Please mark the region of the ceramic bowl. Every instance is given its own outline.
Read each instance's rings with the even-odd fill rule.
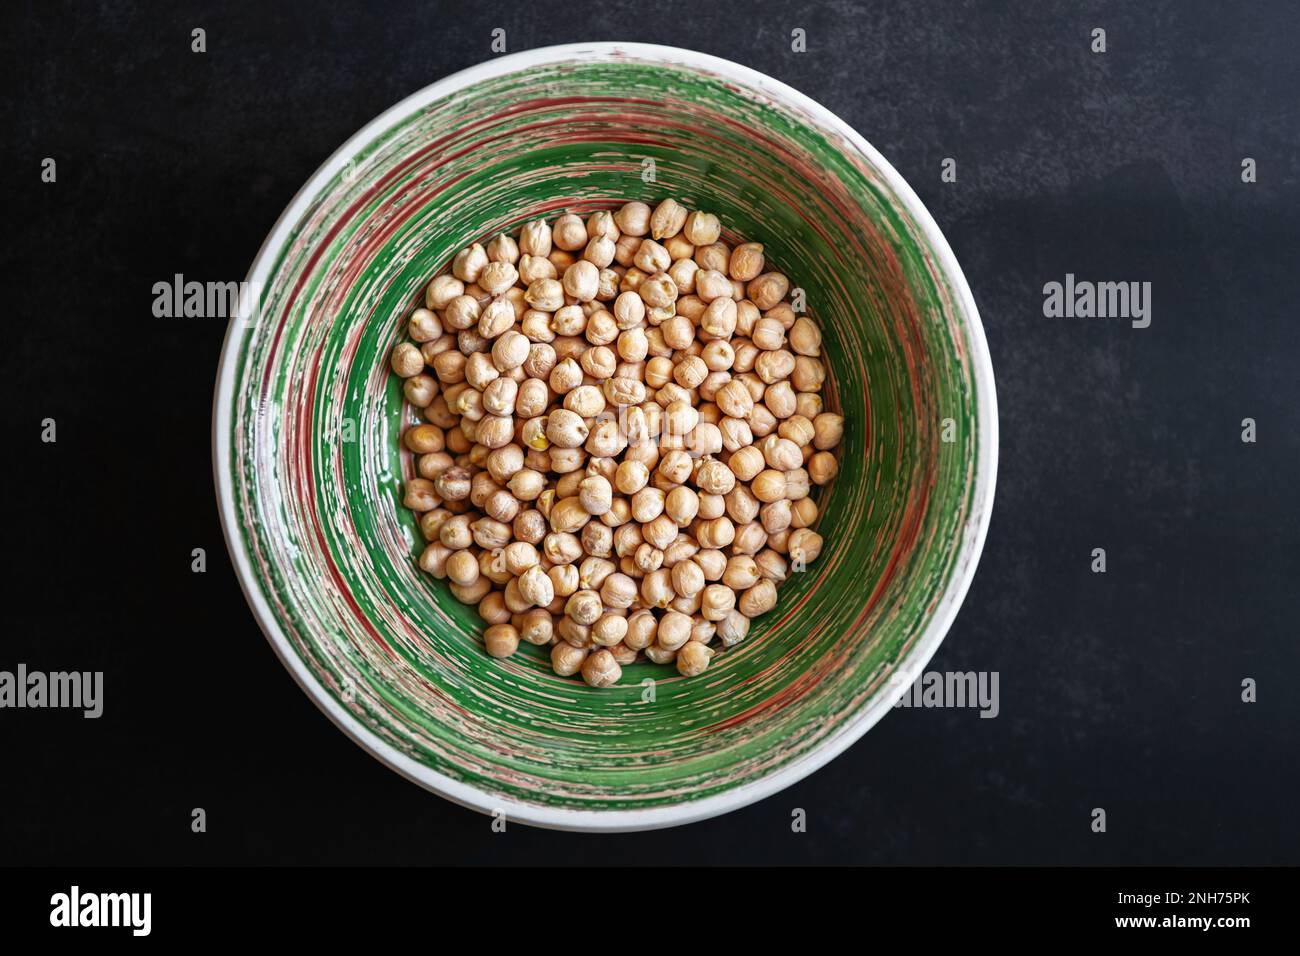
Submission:
[[[865,139],[817,103],[765,75],[714,57],[666,47],[604,43],[554,47],[505,56],[442,80],[399,103],[352,137],[310,179],[275,226],[252,267],[250,313],[233,321],[223,351],[214,410],[214,460],[221,513],[231,555],[254,614],[276,652],[304,690],[338,726],[382,762],[443,797],[511,821],[577,830],[631,830],[681,824],[747,805],[800,779],[844,750],[880,719],[926,664],[947,632],[973,575],[989,519],[996,471],[997,422],[991,362],[972,296],[943,236],[912,190]],[[820,326],[832,376],[827,405],[847,417],[840,473],[821,498],[822,556],[780,587],[778,607],[696,679],[650,663],[626,666],[619,686],[598,691],[552,673],[546,651],[527,645],[505,662],[484,654],[479,617],[415,564],[424,542],[400,495],[413,463],[399,451],[398,433],[414,418],[386,361],[426,283],[462,247],[539,217],[669,197],[720,215],[727,238],[763,241],[769,262],[793,278]]]

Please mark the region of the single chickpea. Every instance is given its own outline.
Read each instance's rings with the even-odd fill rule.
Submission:
[[[579,260],[572,265],[564,272],[563,285],[563,292],[581,302],[594,300],[599,289],[600,271],[596,265],[586,260]]]
[[[687,451],[673,450],[663,455],[655,472],[660,475],[668,482],[672,484],[680,484],[684,482],[691,476],[693,469],[693,460]]]
[[[598,557],[607,558],[613,553],[613,531],[611,527],[601,522],[589,522],[583,527],[580,537],[580,541],[587,554]]]
[[[661,568],[646,574],[642,579],[640,587],[640,597],[645,606],[662,608],[667,607],[676,595],[671,583],[670,570]]]
[[[815,453],[809,460],[807,470],[812,482],[819,486],[829,483],[838,474],[838,462],[832,453],[824,451]]]
[[[391,366],[395,374],[408,379],[421,374],[425,367],[425,361],[420,349],[408,342],[402,342],[395,347],[392,353]]]
[[[493,339],[507,330],[515,323],[514,309],[510,302],[504,298],[495,298],[482,311],[478,319],[476,330],[478,335],[484,340]],[[464,343],[461,343],[461,350],[464,351]]]
[[[590,513],[586,511],[578,497],[574,496],[562,499],[554,504],[548,517],[550,526],[554,532],[565,534],[571,534],[581,529],[591,517]]]
[[[487,628],[484,634],[485,646],[488,654],[496,658],[507,658],[514,654],[519,644],[519,635],[517,630],[508,623],[497,623]]]
[[[816,522],[818,515],[817,503],[809,496],[801,499],[792,501],[792,507],[791,527],[795,529],[807,527]]]
[[[489,262],[489,266],[493,263],[500,263],[513,264],[518,261],[520,254],[518,245],[514,238],[502,232],[487,243],[486,251]],[[482,278],[480,274],[479,284],[482,285]]]
[[[681,231],[687,218],[688,210],[671,198],[665,198],[655,209],[650,218],[650,228],[651,234],[655,240],[674,236]]]
[[[759,569],[760,574],[764,579],[777,583],[785,582],[788,574],[788,563],[780,554],[769,549],[761,551],[754,556],[755,561]]]
[[[719,299],[731,299],[733,290],[731,282],[723,272],[716,269],[702,268],[695,275],[695,294],[706,306]]]
[[[481,575],[472,585],[461,585],[450,581],[449,591],[456,600],[463,604],[474,605],[481,601],[492,588],[492,582]]]
[[[683,485],[672,489],[666,494],[664,512],[681,528],[685,528],[695,519],[699,511],[699,498],[698,493]]]
[[[641,574],[648,574],[662,567],[664,556],[663,551],[646,542],[639,545],[633,556],[633,564]]]
[[[669,275],[662,271],[651,275],[638,287],[638,293],[644,304],[652,309],[666,309],[675,303],[679,294],[677,287]]]
[[[735,607],[736,603],[736,595],[732,588],[724,584],[710,584],[704,590],[702,599],[701,612],[705,620],[716,623],[724,620]]]
[[[726,464],[738,480],[746,482],[754,480],[764,468],[765,460],[761,451],[756,445],[749,445],[734,452]]]
[[[791,503],[787,498],[763,505],[760,511],[759,520],[765,532],[769,535],[777,534],[789,528],[791,523]]]
[[[633,495],[645,488],[649,480],[649,471],[645,464],[639,461],[631,460],[625,460],[618,465],[615,477],[615,485],[620,493],[627,495]]]
[[[791,533],[788,542],[788,551],[792,559],[801,561],[805,564],[814,561],[819,557],[823,547],[823,539],[821,535],[807,528],[800,528]]]
[[[588,515],[601,516],[610,510],[612,503],[612,489],[609,481],[598,475],[583,478],[579,485],[578,498],[581,505]]]
[[[592,626],[592,639],[595,644],[605,647],[612,648],[620,644],[627,632],[627,617],[609,613],[605,613]]]
[[[708,335],[720,339],[724,339],[731,336],[735,330],[737,321],[737,311],[735,301],[729,298],[715,298],[705,309],[699,320],[700,329]],[[734,360],[734,351],[731,358]]]
[[[552,390],[559,394],[565,394],[582,383],[583,373],[581,367],[571,358],[567,358],[555,365],[550,374],[549,383]]]
[[[676,537],[679,531],[677,523],[668,516],[662,514],[648,522],[642,525],[642,533],[646,541],[656,547],[663,549],[668,547]]]
[[[722,272],[726,272],[732,249],[726,243],[719,241],[710,244],[697,246],[694,259],[701,270],[710,270]]]
[[[603,235],[590,238],[582,254],[582,260],[589,262],[601,270],[602,277],[614,262],[617,249],[616,240]],[[617,286],[618,274],[610,270],[610,279],[601,283],[605,288],[605,294],[610,298],[614,297],[609,293],[617,294]]]
[[[409,450],[419,455],[441,452],[445,446],[445,439],[443,430],[431,424],[421,424],[408,429],[403,436],[404,443]]]
[[[698,517],[705,520],[711,520],[725,514],[726,504],[724,496],[720,494],[702,493],[699,495],[700,505]]]
[[[543,608],[535,608],[522,614],[517,625],[517,629],[521,639],[536,646],[545,646],[551,643],[554,633],[553,621],[550,613]]]
[[[755,405],[746,419],[753,435],[757,438],[765,437],[776,429],[778,421],[772,413],[764,405]]]
[[[631,514],[633,519],[642,524],[647,523],[662,514],[666,498],[666,493],[660,489],[653,487],[644,487],[631,495]]]
[[[626,273],[622,284],[628,290],[640,292],[642,285],[651,277],[665,272],[672,264],[671,255],[663,246],[653,239],[643,239],[638,246],[633,261],[636,268]]]
[[[754,618],[773,609],[776,604],[776,589],[774,583],[770,580],[764,579],[745,591],[741,595],[738,602],[738,610],[748,618]]]
[[[455,551],[438,541],[432,541],[423,551],[419,559],[419,564],[422,569],[436,578],[441,579],[446,578],[446,562]]]
[[[841,415],[830,413],[823,413],[818,415],[813,419],[814,431],[814,439],[813,444],[816,449],[822,451],[830,450],[838,446],[842,440],[844,419]]]
[[[676,656],[675,665],[679,673],[684,677],[695,677],[703,673],[709,665],[713,652],[703,643],[691,641],[680,648]]]
[[[622,573],[616,572],[606,577],[600,587],[600,597],[606,607],[616,609],[625,609],[631,607],[638,595],[638,588],[634,579]]]
[[[512,493],[505,489],[500,489],[489,496],[484,505],[484,510],[494,519],[505,523],[512,522],[522,508],[520,501],[514,497]]]
[[[600,615],[603,607],[599,594],[593,590],[584,589],[577,591],[568,598],[565,605],[565,614],[579,624],[592,625]]]
[[[697,524],[696,538],[701,547],[712,549],[721,549],[731,545],[735,538],[736,530],[731,520],[726,515],[707,521],[702,521]]]
[[[772,434],[761,440],[757,446],[763,454],[765,462],[769,468],[784,472],[802,466],[802,452],[798,445],[791,441]]]
[[[469,497],[471,476],[469,471],[462,467],[454,466],[442,472],[434,482],[437,495],[445,501],[460,501]]]
[[[476,283],[483,269],[488,263],[488,257],[483,247],[479,243],[475,243],[459,251],[453,259],[452,268],[452,274],[464,283]]]
[[[559,408],[553,410],[546,418],[546,438],[550,444],[559,448],[578,448],[585,442],[589,434],[589,429],[581,415],[567,409]]]
[[[756,554],[769,544],[769,536],[760,521],[751,521],[736,528],[731,548],[733,554],[744,555],[752,555]]]
[[[715,459],[704,459],[697,468],[694,477],[697,486],[703,491],[710,494],[725,495],[735,487],[736,481],[736,476],[733,470],[725,464]]]
[[[416,511],[430,511],[438,507],[442,503],[437,492],[437,487],[435,482],[420,478],[410,480],[406,483],[403,503],[406,508]]]
[[[820,357],[821,349],[821,333],[817,325],[805,316],[797,318],[789,333],[789,342],[792,349],[800,355],[812,357]]]
[[[520,512],[512,523],[512,532],[517,540],[536,545],[544,539],[547,533],[547,524],[544,516],[539,510],[532,509]]]
[[[789,418],[795,414],[797,406],[796,395],[789,382],[782,380],[769,385],[764,393],[763,404],[776,420],[783,421]]]
[[[408,336],[414,341],[421,344],[436,340],[443,334],[442,323],[435,313],[426,308],[417,308],[413,312],[408,324],[407,331]]]
[[[571,564],[562,564],[550,568],[546,573],[551,581],[556,600],[569,597],[578,590],[579,576],[578,569]]]
[[[498,591],[492,591],[481,600],[478,606],[478,614],[490,625],[509,624],[513,613],[506,607],[503,593]]]
[[[786,496],[792,503],[807,498],[811,491],[811,481],[808,471],[803,467],[788,470],[784,473],[786,478]]]
[[[824,403],[820,394],[815,392],[798,392],[797,398],[796,414],[806,418],[810,421],[815,421],[816,417],[824,411]]]
[[[692,620],[688,615],[674,610],[666,612],[659,622],[656,635],[656,643],[665,650],[677,650],[687,643],[690,637],[692,626]]]
[[[650,230],[652,211],[648,205],[642,202],[634,201],[624,205],[613,216],[614,222],[619,231],[624,235],[638,237],[646,235]]]
[[[782,421],[778,428],[778,433],[781,437],[791,441],[802,449],[811,444],[815,436],[815,431],[812,421],[800,414],[796,413]]]
[[[673,589],[676,594],[683,597],[691,597],[704,589],[706,583],[702,569],[693,559],[685,559],[674,564],[670,572]]]
[[[708,245],[718,240],[721,232],[721,225],[716,215],[707,212],[695,211],[687,214],[682,227],[682,232],[686,240],[695,246]]]
[[[721,639],[724,646],[729,647],[742,642],[748,634],[751,620],[738,610],[733,610],[717,623],[716,635]]]
[[[588,685],[597,688],[609,687],[618,682],[622,675],[621,667],[612,653],[607,649],[600,649],[586,658],[581,665],[582,676]]]
[[[752,413],[754,406],[754,399],[744,382],[734,379],[721,388],[715,395],[715,401],[719,408],[725,416],[740,419],[744,419]]]
[[[825,367],[820,360],[806,356],[800,355],[794,358],[793,367],[789,375],[791,382],[795,388],[802,392],[816,392],[822,388],[826,376]]]
[[[567,677],[578,673],[582,667],[588,655],[588,651],[584,648],[575,647],[567,642],[561,641],[553,647],[551,652],[552,668],[557,675]]]
[[[504,447],[509,444],[514,435],[515,425],[512,416],[503,416],[485,415],[479,423],[475,433],[476,442],[489,449],[496,449]]]
[[[425,296],[425,307],[429,310],[435,312],[442,311],[455,298],[463,294],[465,286],[463,282],[450,273],[435,277],[426,287]]]
[[[417,459],[417,470],[421,478],[436,481],[441,474],[453,466],[454,460],[451,455],[445,452],[436,452],[420,455]]]
[[[656,643],[644,649],[647,659],[656,664],[669,664],[674,662],[677,654],[675,650],[666,650]]]
[[[677,258],[666,272],[681,296],[693,295],[699,268],[692,258]],[[694,309],[694,304],[686,305],[680,297],[677,304],[677,310],[688,317],[695,318],[685,309]]]
[[[517,266],[517,270],[519,274],[519,282],[526,287],[531,287],[533,283],[542,280],[554,280],[558,278],[558,274],[554,264],[548,259],[537,255],[523,254]]]
[[[615,241],[614,262],[621,268],[626,269],[633,266],[635,256],[643,237],[621,234],[619,239]]]
[[[584,248],[588,241],[587,227],[578,216],[571,214],[559,216],[552,229],[552,239],[554,246],[563,251],[572,252]]]
[[[452,582],[465,586],[472,585],[479,579],[480,571],[477,557],[468,550],[458,550],[448,558],[446,564],[446,572],[448,577]]]
[[[454,331],[461,331],[477,327],[483,311],[483,306],[475,299],[466,295],[456,297],[451,301],[443,312],[443,322],[447,330]],[[439,342],[440,338],[432,341]]]
[[[764,385],[772,385],[790,376],[790,372],[794,371],[795,357],[783,348],[773,351],[767,351],[754,360],[754,373]],[[789,413],[794,414],[793,406]]]
[[[758,243],[744,243],[735,247],[731,254],[728,265],[728,275],[732,279],[744,282],[748,282],[756,278],[761,274],[765,264],[763,244]]]
[[[747,298],[751,300],[760,311],[766,311],[777,305],[785,296],[789,288],[789,279],[780,272],[767,272],[748,282],[746,289]]]

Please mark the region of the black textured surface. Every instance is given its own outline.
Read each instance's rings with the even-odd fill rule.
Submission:
[[[106,670],[105,715],[95,722],[67,712],[0,711],[0,863],[433,862],[1300,863],[1296,591],[1300,559],[1296,264],[1300,245],[1298,17],[1292,4],[891,4],[675,3],[538,3],[396,4],[368,9],[251,4],[233,12],[189,4],[7,8],[3,18],[6,340],[2,391],[11,487],[5,506],[10,597],[0,667]],[[914,186],[950,240],[980,305],[997,373],[1002,437],[998,498],[984,557],[961,614],[932,666],[1001,672],[1001,717],[982,721],[974,711],[896,711],[828,768],[765,802],[709,822],[655,834],[598,837],[490,827],[487,819],[431,796],[376,763],[322,718],[273,657],[246,607],[225,556],[211,489],[209,410],[222,323],[153,318],[151,285],[178,272],[201,280],[241,279],[270,226],[304,180],[348,135],[405,94],[489,56],[489,33],[505,27],[510,50],[595,38],[691,46],[763,70],[822,102],[862,132]],[[1042,317],[1041,285],[1071,272],[1082,278],[1152,282],[1153,325]],[[208,548],[208,574],[189,573],[191,548]],[[1107,548],[1109,573],[1089,573],[1092,548]],[[58,420],[58,444],[38,442],[42,418]],[[958,159],[958,183],[940,183],[942,157]],[[208,833],[190,833],[190,808],[206,808]],[[1107,29],[1108,53],[1089,52],[1091,28]],[[1090,832],[1091,808],[1107,808],[1108,833]],[[1259,703],[1240,702],[1242,678],[1259,681]],[[191,28],[206,28],[208,53],[190,53]],[[1258,183],[1240,182],[1243,156],[1258,160]],[[1258,443],[1240,442],[1242,418],[1258,420]],[[57,184],[39,181],[45,156],[58,159]],[[808,52],[790,52],[792,28],[807,30]],[[808,833],[790,832],[794,807],[807,810]]]

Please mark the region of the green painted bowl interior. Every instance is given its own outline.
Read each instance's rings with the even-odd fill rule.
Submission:
[[[715,76],[624,59],[537,67],[480,83],[413,112],[373,138],[318,194],[275,255],[256,324],[241,336],[232,423],[233,474],[242,540],[281,631],[333,697],[380,738],[435,773],[501,799],[554,808],[625,810],[685,803],[755,782],[812,753],[872,701],[925,628],[952,576],[972,506],[977,397],[960,303],[920,230],[869,158],[800,111]],[[809,313],[821,324],[832,379],[829,404],[847,417],[840,476],[821,496],[824,554],[780,589],[778,609],[756,623],[745,643],[718,656],[705,675],[691,680],[649,663],[626,667],[620,686],[599,692],[550,673],[548,652],[526,645],[508,662],[492,660],[481,650],[479,617],[414,564],[424,544],[413,516],[401,506],[401,482],[414,471],[398,448],[403,425],[415,420],[385,362],[425,284],[463,246],[536,218],[669,197],[720,215],[727,239],[763,242],[770,262],[805,291]]]

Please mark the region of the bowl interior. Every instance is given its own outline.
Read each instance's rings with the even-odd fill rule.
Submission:
[[[246,587],[264,603],[263,624],[309,677],[309,686],[373,748],[375,739],[423,783],[484,809],[503,805],[522,818],[565,826],[567,812],[663,811],[753,789],[858,727],[869,706],[888,706],[890,673],[929,635],[926,659],[943,635],[930,626],[964,561],[972,560],[979,409],[969,315],[924,230],[872,158],[796,100],[698,67],[603,53],[529,65],[399,109],[366,129],[304,192],[255,266],[261,308],[228,341],[229,386],[217,409],[230,455],[217,465],[231,496],[231,545],[247,559]],[[670,666],[627,666],[620,686],[599,692],[551,673],[546,651],[526,645],[509,661],[490,660],[481,649],[479,617],[414,564],[424,542],[400,495],[413,464],[399,451],[399,432],[413,417],[385,360],[426,284],[459,248],[535,218],[669,197],[720,215],[729,241],[754,240],[806,296],[807,309],[823,328],[830,407],[847,416],[840,476],[821,493],[824,554],[780,588],[778,609],[756,623],[746,642],[720,655],[702,678],[681,679]]]

